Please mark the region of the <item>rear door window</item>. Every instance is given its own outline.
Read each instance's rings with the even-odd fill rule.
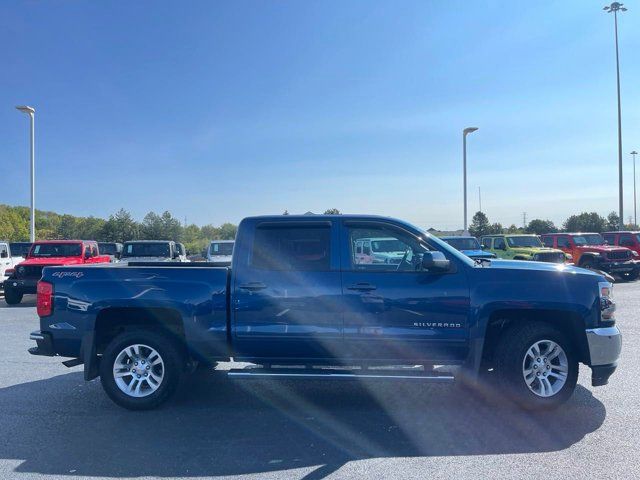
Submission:
[[[559,237],[558,236],[557,243],[558,248],[570,248],[570,242],[568,238],[563,236]]]
[[[634,246],[635,244],[633,237],[631,234],[621,234],[619,238],[619,245],[622,246],[627,247]]]
[[[331,226],[291,226],[258,226],[255,232],[255,236],[251,253],[250,264],[253,268],[268,270],[314,271],[330,271],[331,247]]]
[[[554,237],[544,237],[543,236],[542,241],[545,247],[550,247],[551,249],[554,245]]]

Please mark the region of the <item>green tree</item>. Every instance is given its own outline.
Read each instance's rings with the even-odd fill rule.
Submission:
[[[237,226],[230,223],[225,223],[220,226],[219,231],[219,239],[226,240],[234,240],[236,236],[237,230]]]
[[[142,222],[140,228],[141,234],[141,238],[147,240],[164,240],[163,233],[163,223],[162,219],[159,215],[154,212],[150,212],[145,215]]]
[[[506,233],[513,234],[519,234],[523,233],[523,230],[519,227],[518,227],[514,224],[512,224],[506,229]]]
[[[619,230],[620,217],[619,216],[614,210],[607,215],[606,224],[606,230],[609,231],[615,231]]]
[[[163,238],[175,241],[181,241],[182,237],[182,232],[183,228],[179,220],[171,215],[171,212],[165,211],[161,217],[163,233]]]
[[[546,233],[554,233],[558,231],[557,227],[555,225],[551,220],[533,219],[528,223],[526,230],[527,233],[539,235]]]
[[[564,222],[563,229],[568,232],[595,232],[599,233],[606,230],[607,220],[595,212],[584,212],[577,215],[572,215]]]
[[[139,226],[135,220],[132,217],[129,212],[121,208],[118,212],[110,216],[103,226],[101,236],[105,241],[124,242],[130,240],[134,240],[139,238]]]
[[[324,213],[326,215],[339,215],[342,213],[336,208],[329,208],[331,209],[327,209]]]
[[[484,212],[478,211],[473,216],[471,224],[469,228],[469,233],[473,236],[480,237],[489,233],[490,226],[488,218]]]

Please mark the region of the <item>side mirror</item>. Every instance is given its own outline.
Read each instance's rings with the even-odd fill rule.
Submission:
[[[173,257],[171,258],[175,259],[179,258],[180,254],[177,250],[173,252]]]
[[[91,258],[91,252],[90,250],[86,250],[84,256],[85,259],[87,259]]]
[[[450,262],[441,251],[428,251],[423,253],[422,262],[422,269],[434,272],[447,272],[450,268]]]
[[[0,258],[8,258],[8,252],[6,251],[2,251],[0,254]]]

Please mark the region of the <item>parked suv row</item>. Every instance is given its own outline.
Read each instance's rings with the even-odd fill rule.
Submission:
[[[607,245],[603,235],[596,233],[557,233],[541,235],[542,240],[545,246],[559,249],[572,256],[575,264],[583,268],[600,270],[620,277],[626,280],[636,280],[640,272],[640,265],[635,261],[638,257],[638,253],[622,246]]]

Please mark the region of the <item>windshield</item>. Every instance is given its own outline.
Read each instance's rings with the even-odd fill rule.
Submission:
[[[452,246],[458,250],[480,250],[481,248],[479,243],[476,238],[461,237],[459,238],[449,238],[443,239],[444,241]]]
[[[29,256],[32,257],[70,257],[81,256],[82,248],[82,244],[78,243],[48,243],[44,244],[35,244],[32,249]]]
[[[125,243],[122,256],[125,257],[170,257],[170,244],[166,242],[161,243]]]
[[[604,245],[604,241],[603,237],[599,234],[587,234],[585,235],[576,235],[572,236],[573,239],[576,245],[580,246],[589,245],[596,246],[600,245]]]
[[[372,251],[380,253],[396,253],[398,252],[403,253],[407,250],[407,245],[396,239],[391,238],[387,239],[383,239],[373,240],[371,242]]]
[[[14,243],[10,243],[10,250],[12,256],[26,256],[30,249],[32,245],[31,243],[23,242],[16,242]]]
[[[229,242],[222,243],[218,242],[212,242],[210,245],[209,254],[212,256],[228,256],[232,255],[233,249],[234,244]]]
[[[538,237],[534,236],[516,236],[512,237],[507,237],[507,241],[510,247],[543,247],[542,243]]]
[[[117,248],[116,244],[112,243],[99,243],[98,245],[100,254],[109,255],[116,255],[117,253]]]

